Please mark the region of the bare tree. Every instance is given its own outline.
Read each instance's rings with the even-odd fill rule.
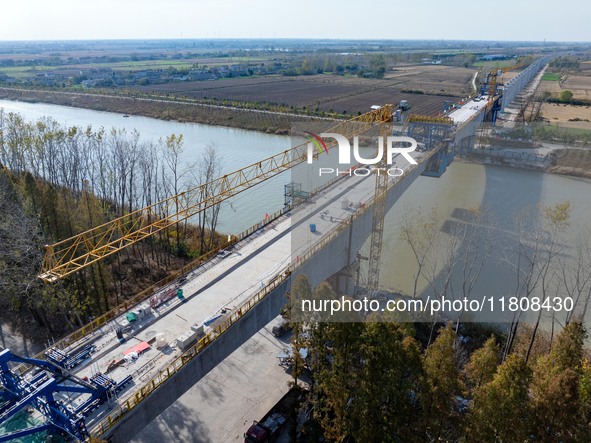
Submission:
[[[198,175],[196,178],[197,183],[202,186],[201,199],[205,200],[216,194],[219,190],[214,188],[212,181],[221,175],[221,166],[222,158],[214,145],[208,145],[198,165]],[[215,235],[215,230],[217,226],[220,204],[216,204],[208,208],[202,208],[198,216],[198,220],[200,235],[200,249],[202,253],[211,248]],[[208,237],[205,235],[208,228],[210,232]]]
[[[573,321],[584,321],[591,296],[591,224],[578,232],[574,245],[574,254],[570,256],[564,255],[559,257],[560,286],[565,292],[565,294],[573,300],[574,308],[572,311],[567,311],[566,318],[566,325]]]
[[[222,157],[214,145],[209,145],[203,157],[203,161],[205,165],[205,169],[210,172],[212,179],[218,178],[221,174]],[[209,212],[210,212],[209,219],[209,242],[210,248],[214,246],[219,213],[222,204],[218,203],[210,207]]]
[[[485,265],[490,258],[493,247],[492,236],[492,224],[488,218],[488,213],[480,207],[471,209],[467,212],[472,219],[466,221],[463,231],[460,259],[457,266],[461,266],[461,298],[469,300]],[[458,314],[456,326],[456,333],[457,333],[463,311]]]
[[[561,236],[567,228],[570,215],[570,201],[549,207],[543,207],[540,212],[534,212],[530,209],[522,213],[518,216],[516,225],[517,239],[514,246],[505,253],[504,261],[514,274],[516,278],[516,284],[513,296],[519,299],[525,298],[529,300],[536,291],[541,291],[543,297],[546,297],[549,286],[555,274],[552,266],[562,250]],[[514,315],[510,326],[507,343],[504,352],[504,359],[510,353],[513,345],[523,311],[519,309]],[[541,308],[530,341],[530,345],[527,352],[526,360],[529,358],[539,324],[542,311]]]
[[[173,195],[177,195],[181,192],[183,176],[187,173],[187,170],[181,170],[181,158],[183,151],[183,136],[173,134],[166,138],[163,151],[164,164],[168,167],[168,181]],[[177,253],[180,252],[181,231],[177,220],[176,227],[176,247]],[[175,209],[177,214],[179,211],[179,203],[177,199]]]
[[[421,277],[426,278],[425,273],[425,266],[429,258],[433,251],[433,247],[436,241],[439,230],[438,222],[439,214],[436,209],[432,209],[430,213],[426,215],[419,210],[412,212],[406,211],[402,224],[400,232],[400,238],[406,242],[410,247],[417,264],[417,269],[414,276],[412,297],[417,297],[418,284]]]

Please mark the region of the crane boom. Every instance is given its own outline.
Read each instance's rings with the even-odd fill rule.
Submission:
[[[174,225],[283,172],[306,160],[307,156],[307,142],[294,147],[204,184],[192,188],[151,205],[137,210],[54,244],[46,246],[46,252],[39,277],[46,283],[53,283],[98,261]],[[388,120],[392,114],[392,105],[387,105],[336,125],[328,131],[339,133],[348,138],[368,130],[373,124]]]

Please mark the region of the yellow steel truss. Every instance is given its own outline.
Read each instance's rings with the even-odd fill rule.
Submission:
[[[453,121],[450,117],[429,116],[425,115],[411,114],[406,121],[408,123],[426,123],[437,124],[452,125]]]
[[[150,236],[238,194],[243,191],[289,169],[307,159],[307,142],[299,145],[216,179],[208,183],[195,187],[149,206],[132,212],[52,245],[47,245],[40,278],[47,283],[53,283],[110,255],[118,252]],[[380,108],[338,124],[327,131],[337,133],[349,138],[362,133],[372,127],[374,123],[390,121],[393,109],[392,105],[386,105]],[[335,145],[327,143],[330,149]]]

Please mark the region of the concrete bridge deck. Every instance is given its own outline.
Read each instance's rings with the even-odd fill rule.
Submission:
[[[348,220],[356,211],[355,207],[342,207],[341,200],[344,196],[356,205],[371,205],[374,193],[375,181],[372,175],[366,177],[351,176],[340,180],[294,210],[287,213],[257,232],[233,246],[228,256],[215,258],[189,274],[182,287],[185,298],[184,302],[175,297],[152,311],[152,315],[129,324],[124,314],[105,325],[91,339],[98,350],[90,361],[73,371],[78,377],[88,377],[97,372],[105,372],[110,362],[122,359],[124,351],[142,342],[149,341],[159,334],[164,334],[169,346],[158,350],[154,344],[134,361],[127,362],[109,372],[109,376],[117,381],[129,375],[133,375],[133,384],[110,403],[98,409],[86,420],[89,429],[106,419],[113,409],[135,395],[140,388],[156,375],[167,368],[183,351],[176,342],[177,337],[190,330],[192,325],[208,323],[221,314],[222,308],[234,313],[247,300],[301,256],[320,243],[341,223]],[[131,327],[131,331],[124,335],[126,340],[123,344],[116,337],[116,329]],[[75,397],[63,398],[73,406],[82,401],[83,396]],[[310,224],[316,224],[316,232],[310,232]],[[414,156],[419,160],[427,154],[418,153]],[[409,167],[408,163],[402,160],[400,168]],[[73,342],[69,348],[75,349],[79,344]],[[145,302],[133,310],[149,305]],[[209,326],[215,329],[216,320]]]
[[[150,394],[155,388],[154,378],[169,370],[171,363],[178,360],[183,353],[176,340],[194,325],[207,323],[212,331],[224,318],[216,320],[223,308],[234,317],[241,306],[281,275],[289,265],[314,250],[321,261],[334,258],[334,273],[347,263],[346,255],[361,247],[360,240],[370,234],[371,212],[366,209],[372,204],[375,180],[354,176],[339,181],[293,211],[284,215],[235,245],[228,256],[218,256],[189,274],[181,287],[185,297],[184,302],[175,297],[154,310],[147,318],[128,324],[125,315],[121,315],[103,326],[90,337],[85,337],[84,342],[92,341],[98,349],[92,360],[74,371],[79,377],[87,377],[96,372],[105,372],[110,362],[121,359],[124,351],[142,342],[149,341],[162,334],[169,345],[159,350],[153,345],[136,359],[125,363],[111,371],[108,375],[117,381],[129,375],[133,375],[133,383],[115,399],[95,411],[87,420],[87,427],[104,436],[105,430],[116,441],[126,441],[145,424],[153,419],[221,361],[273,318],[284,302],[280,296],[269,297],[265,315],[250,311],[244,326],[232,329],[236,334],[220,336],[216,350],[210,347],[200,352],[197,362],[184,368],[186,377],[180,371],[173,381],[169,388]],[[347,247],[340,228],[364,205],[363,218],[358,224],[364,225],[356,244]],[[467,107],[453,119],[463,131],[474,132],[465,123],[477,124],[486,100]],[[388,193],[388,209],[425,167],[424,161]],[[313,285],[329,276],[327,268],[320,272],[305,267],[303,272],[310,273]],[[340,237],[339,244],[329,250],[318,249],[336,232]],[[132,328],[125,336],[125,343],[120,343],[115,334],[116,328]],[[112,432],[127,420],[131,425],[124,433]],[[342,207],[340,199],[344,196],[359,207]],[[82,397],[70,396],[62,399],[74,406]],[[412,155],[420,161],[430,155],[416,152]],[[410,171],[409,164],[403,161],[397,166]],[[80,343],[70,343],[69,349],[80,347]],[[310,223],[316,224],[316,232],[310,232]],[[135,410],[129,415],[130,399]]]

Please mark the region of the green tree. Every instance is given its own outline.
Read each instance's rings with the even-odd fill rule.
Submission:
[[[572,91],[568,90],[565,90],[560,93],[560,100],[563,102],[568,102],[572,100],[573,99],[573,95]]]
[[[467,441],[492,442],[525,442],[531,434],[530,419],[530,407],[528,390],[531,379],[531,371],[522,358],[512,353],[499,368],[492,381],[482,385],[474,391],[474,397],[471,409],[468,415]]]
[[[579,412],[580,416],[580,420],[583,425],[579,431],[579,441],[591,441],[591,426],[588,424],[591,423],[591,363],[588,358],[584,358],[581,364],[579,382],[579,404],[580,408]]]
[[[534,424],[533,429],[537,437],[537,441],[547,442],[566,441],[576,441],[579,427],[578,413],[580,408],[579,401],[579,374],[573,369],[569,368],[557,373],[548,372],[548,359],[540,358],[535,368],[531,391],[532,419]]]
[[[298,385],[298,380],[303,371],[305,365],[305,361],[300,354],[300,350],[306,346],[304,342],[302,333],[303,333],[304,324],[299,321],[289,321],[292,327],[291,348],[292,346],[293,359],[292,374],[294,387]],[[312,293],[310,284],[306,276],[301,273],[295,280],[291,288],[288,305],[286,311],[287,318],[291,318],[291,300],[311,299]]]
[[[341,441],[352,434],[354,427],[354,410],[356,406],[361,364],[359,352],[360,342],[364,324],[358,323],[331,323],[323,330],[325,342],[324,347],[330,344],[330,349],[323,351],[325,357],[328,361],[324,368],[319,374],[314,374],[317,380],[316,407],[316,416],[323,430],[325,438],[332,441]]]
[[[375,78],[383,78],[385,72],[386,66],[386,62],[385,58],[383,54],[375,54],[370,56],[369,64]]]
[[[534,367],[531,395],[534,429],[539,441],[551,442],[556,441],[575,441],[582,424],[579,419],[580,403],[580,377],[583,360],[583,344],[587,334],[581,323],[574,322],[566,326],[557,337],[550,353],[539,358]]]
[[[449,432],[453,432],[457,424],[458,416],[456,396],[462,394],[462,385],[460,379],[456,356],[456,335],[451,325],[449,324],[441,330],[433,343],[427,348],[424,363],[428,391],[425,395],[424,404],[426,417],[429,421],[427,429],[430,438],[435,439],[444,438]]]
[[[465,371],[466,376],[471,386],[477,389],[482,385],[491,381],[495,374],[500,361],[500,347],[493,336],[486,341],[483,347],[473,352],[470,358],[469,362],[466,366]]]
[[[423,422],[417,398],[422,389],[422,369],[421,358],[417,343],[410,337],[406,336],[406,329],[396,324],[380,322],[365,323],[360,343],[359,353],[362,362],[356,396],[353,405],[354,422],[353,435],[356,441],[403,441],[407,442],[422,441],[424,434],[419,430]]]

